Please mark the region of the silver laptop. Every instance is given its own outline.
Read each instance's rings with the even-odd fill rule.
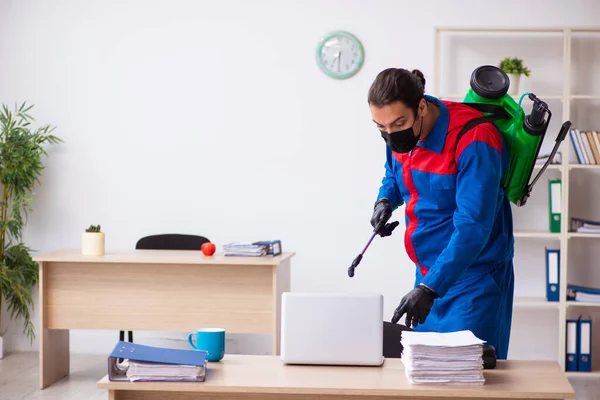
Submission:
[[[287,364],[353,365],[381,365],[384,359],[383,354],[383,296],[379,294],[294,293],[287,292],[282,294],[281,341],[281,360]]]

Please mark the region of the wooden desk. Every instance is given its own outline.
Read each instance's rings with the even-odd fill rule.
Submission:
[[[434,399],[574,399],[575,394],[564,373],[556,362],[544,361],[499,361],[496,369],[484,371],[486,382],[484,386],[472,386],[409,385],[400,359],[387,359],[382,367],[300,366],[283,365],[277,356],[227,355],[220,363],[209,363],[206,382],[199,383],[111,382],[105,377],[97,383],[98,388],[108,389],[110,400],[145,400],[242,399],[262,400],[279,399],[309,399],[321,400],[360,399],[373,400],[417,398]]]
[[[226,257],[217,255],[208,257],[197,251],[140,250],[109,252],[104,256],[82,256],[79,250],[65,250],[33,257],[40,265],[39,287],[40,306],[40,387],[44,388],[69,374],[69,329],[115,330],[115,345],[118,339],[117,330],[153,330],[189,332],[202,327],[220,327],[231,333],[269,333],[273,339],[273,354],[279,354],[280,338],[281,293],[290,290],[290,260],[294,253],[285,253],[275,257]]]

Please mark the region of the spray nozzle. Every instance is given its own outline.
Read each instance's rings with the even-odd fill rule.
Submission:
[[[527,115],[524,121],[524,130],[528,133],[532,135],[539,135],[545,133],[549,121],[549,117],[547,121],[545,117],[547,114],[551,117],[551,114],[547,104],[537,98],[534,94],[530,93],[529,98],[533,101],[533,105],[531,113]]]

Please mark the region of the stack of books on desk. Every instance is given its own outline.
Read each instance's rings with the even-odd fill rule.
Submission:
[[[406,376],[411,384],[448,384],[471,385],[483,385],[485,381],[483,374],[483,341],[479,339],[470,331],[463,331],[446,333],[404,331],[402,334],[403,354],[401,359],[405,367]]]
[[[254,256],[258,257],[263,256],[275,256],[281,254],[281,242],[277,239],[272,241],[246,242],[236,242],[227,244],[223,246],[224,254],[226,256]]]
[[[200,350],[185,350],[154,347],[121,341],[120,340],[108,358],[108,376],[110,381],[159,381],[182,382],[204,382],[206,375],[206,363],[207,352]]]

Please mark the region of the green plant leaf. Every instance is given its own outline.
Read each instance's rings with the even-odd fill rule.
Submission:
[[[522,59],[515,57],[505,57],[497,66],[507,74],[524,75],[529,77],[531,72],[527,67],[525,67]]]
[[[12,319],[22,319],[25,333],[32,342],[35,336],[35,331],[31,316],[31,308],[33,304],[31,293],[33,288],[38,282],[38,264],[31,258],[31,249],[22,242],[22,233],[31,207],[35,185],[38,184],[45,167],[41,159],[48,154],[43,146],[62,142],[62,140],[50,133],[56,128],[46,125],[33,130],[31,123],[34,119],[29,113],[33,106],[24,102],[19,105],[15,104],[14,114],[4,103],[0,115],[0,183],[1,187],[0,210],[0,314],[2,310],[2,300],[6,301],[6,308]]]

